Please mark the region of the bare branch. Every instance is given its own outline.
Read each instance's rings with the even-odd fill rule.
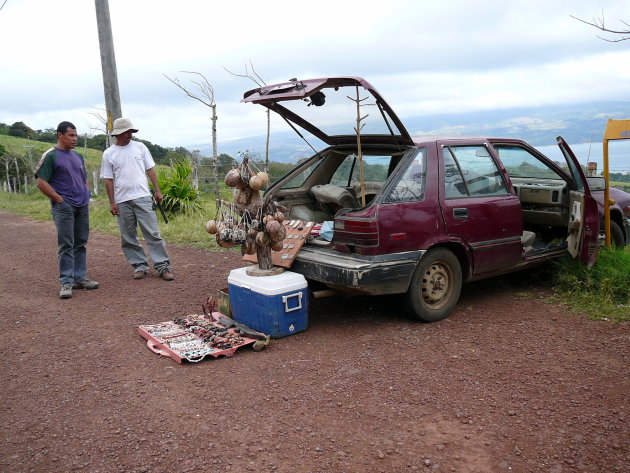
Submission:
[[[227,67],[223,66],[224,70],[233,76],[245,78],[249,79],[253,82],[260,87],[267,85],[266,81],[264,81],[256,71],[251,60],[249,62],[249,66],[251,69],[251,74],[247,64],[245,64],[245,74],[240,74],[236,73],[228,69]]]
[[[594,18],[592,22],[587,21],[577,17],[569,15],[576,20],[598,29],[604,32],[616,35],[624,35],[620,38],[612,39],[602,37],[597,35],[598,38],[608,42],[621,42],[626,40],[630,40],[630,28],[628,29],[614,30],[606,27],[603,11],[601,17]],[[630,26],[628,22],[623,20],[619,20],[622,24],[626,26]]]
[[[245,73],[243,74],[236,73],[223,66],[224,70],[230,74],[236,77],[240,77],[248,79],[255,83],[258,87],[262,87],[267,85],[266,81],[262,79],[260,75],[256,72],[253,64],[251,60],[249,60],[249,67],[251,68],[251,72],[246,63],[245,66]],[[269,163],[269,153],[270,131],[271,120],[270,117],[270,109],[266,109],[267,119],[267,129],[265,151],[265,171],[268,171]]]
[[[262,79],[259,74],[255,71],[254,66],[251,60],[250,59],[250,64],[252,71],[252,72],[254,75],[259,81],[261,86],[263,85],[267,85],[267,82]]]
[[[87,113],[95,117],[96,118],[106,127],[107,123],[107,120],[98,112],[85,112],[83,113]],[[97,110],[106,111],[103,109],[97,108]]]
[[[170,77],[165,74],[163,74],[167,79],[183,91],[188,96],[211,108],[214,106],[214,90],[207,80],[202,74],[196,72],[180,71],[191,74],[196,74],[202,77],[202,82],[196,82],[191,80],[197,87],[200,92],[205,98],[202,98],[198,95],[190,91],[179,83],[179,79]]]

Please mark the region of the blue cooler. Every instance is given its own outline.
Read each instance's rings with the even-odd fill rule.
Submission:
[[[288,271],[276,275],[266,276],[251,276],[246,273],[247,268],[240,268],[230,271],[228,278],[229,297],[233,319],[254,329],[269,335],[273,338],[279,338],[297,333],[306,330],[308,323],[308,315],[309,295],[306,280],[303,275]]]

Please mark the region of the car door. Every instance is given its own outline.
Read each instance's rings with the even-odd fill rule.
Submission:
[[[473,262],[473,276],[507,270],[522,261],[522,246],[523,222],[521,206],[517,197],[511,193],[498,165],[483,143],[458,143],[456,144],[442,144],[441,149],[443,169],[443,187],[441,201],[444,217],[450,239],[462,242],[471,251]]]
[[[569,235],[567,241],[570,254],[584,263],[590,268],[595,263],[597,256],[597,248],[599,228],[599,217],[596,200],[592,197],[586,177],[575,155],[562,137],[557,137],[557,143],[565,158],[570,173],[575,185],[569,194],[569,208],[570,214],[568,227]]]

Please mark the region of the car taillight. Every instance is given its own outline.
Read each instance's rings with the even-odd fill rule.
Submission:
[[[355,246],[378,246],[379,242],[378,222],[375,216],[368,218],[345,216],[341,216],[334,219],[334,234],[333,241],[337,244],[343,244]]]

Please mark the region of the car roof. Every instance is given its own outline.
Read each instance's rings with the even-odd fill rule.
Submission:
[[[412,136],[413,141],[416,146],[421,146],[429,143],[444,142],[455,142],[459,141],[474,142],[505,142],[522,144],[524,141],[519,139],[511,138],[493,137],[489,137],[474,135],[460,135],[437,134],[433,135],[420,135]]]

